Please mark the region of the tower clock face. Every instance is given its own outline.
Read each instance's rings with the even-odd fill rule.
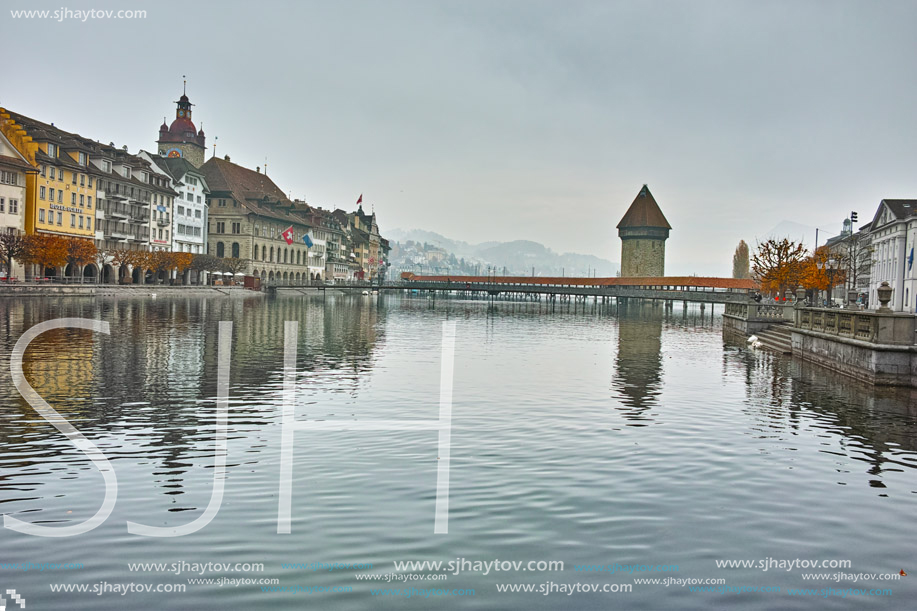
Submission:
[[[178,114],[179,117],[183,117],[185,113],[184,112],[183,110],[179,110],[177,114]]]
[[[182,151],[179,149],[175,148],[171,148],[166,151],[166,156],[172,158],[182,157]]]

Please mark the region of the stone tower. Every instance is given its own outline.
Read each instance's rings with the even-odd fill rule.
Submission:
[[[622,241],[621,270],[621,277],[664,277],[665,249],[665,241],[668,237],[671,227],[645,184],[617,226],[619,236]]]
[[[191,119],[191,104],[185,92],[177,102],[176,117],[169,127],[164,121],[160,128],[157,143],[158,154],[165,157],[181,157],[186,159],[193,165],[198,168],[204,163],[205,151],[205,136],[202,129],[198,131]]]

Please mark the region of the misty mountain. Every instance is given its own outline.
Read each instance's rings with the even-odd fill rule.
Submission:
[[[446,252],[446,261],[465,260],[464,270],[480,270],[483,275],[489,266],[496,268],[498,273],[503,273],[504,267],[509,275],[530,275],[534,272],[538,276],[551,276],[555,275],[611,277],[617,275],[619,267],[617,263],[591,255],[572,253],[557,253],[542,244],[527,240],[518,240],[507,242],[485,242],[477,244],[453,240],[434,232],[414,229],[410,230],[395,229],[387,232],[388,239],[398,242],[397,256],[393,256],[392,263],[396,269],[407,269],[425,262],[432,270],[436,260],[435,268],[449,267],[442,260],[442,253],[428,251],[441,249]]]

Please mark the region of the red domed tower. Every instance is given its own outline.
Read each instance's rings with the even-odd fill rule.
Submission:
[[[168,157],[184,157],[197,168],[204,164],[205,144],[205,136],[203,130],[197,130],[191,119],[191,104],[187,96],[184,92],[177,102],[176,115],[175,119],[168,128],[164,120],[159,130],[158,151],[161,156]]]

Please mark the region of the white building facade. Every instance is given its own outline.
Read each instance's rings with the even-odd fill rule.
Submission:
[[[141,151],[140,156],[148,160],[157,171],[169,177],[172,189],[177,193],[172,203],[171,212],[171,250],[175,252],[185,252],[195,254],[207,253],[208,206],[207,197],[210,192],[203,173],[184,158],[166,158]]]
[[[26,199],[26,171],[36,171],[31,165],[5,137],[0,133],[0,231],[7,233],[14,233],[21,234],[24,229],[24,219]],[[21,265],[13,261],[11,270],[2,270],[2,274],[9,272],[10,277],[23,278],[23,270]]]
[[[917,243],[917,200],[895,200],[887,199],[882,201],[870,225],[869,233],[873,258],[869,282],[869,297],[870,307],[879,307],[877,290],[883,282],[887,282],[893,291],[889,306],[893,311],[913,313],[917,312],[917,266],[915,266],[915,243]]]

